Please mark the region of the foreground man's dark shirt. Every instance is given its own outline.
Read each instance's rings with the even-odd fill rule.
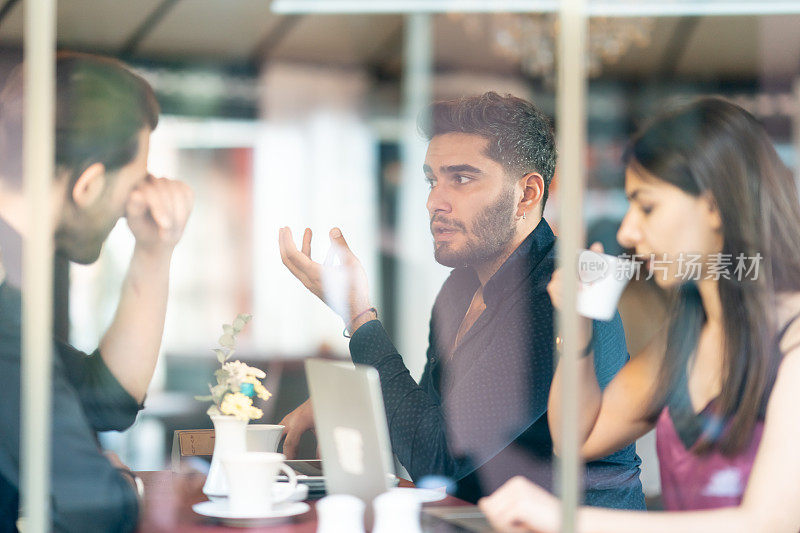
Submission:
[[[514,475],[523,475],[552,490],[552,445],[546,415],[548,397],[554,369],[553,310],[546,288],[555,267],[555,237],[544,219],[484,286],[485,309],[451,354],[457,332],[480,282],[472,268],[455,268],[436,297],[431,319],[426,365],[419,386],[413,379],[379,321],[367,322],[354,333],[349,346],[354,363],[370,364],[379,371],[393,451],[416,482],[429,475],[443,475],[458,481],[457,495],[472,502],[490,493]],[[586,504],[614,508],[644,509],[644,499],[639,479],[640,463],[633,444],[605,458],[587,464],[584,472]],[[603,389],[628,360],[622,324],[618,314],[611,322],[594,322],[595,372]]]
[[[103,455],[98,445],[95,431],[123,430],[131,425],[141,407],[120,384],[105,365],[99,353],[88,355],[60,342],[54,342],[52,374],[52,456],[51,499],[53,530],[74,532],[131,531],[137,526],[138,506],[135,492],[130,484]],[[0,285],[0,418],[3,422],[0,433],[0,532],[14,531],[19,498],[20,448],[20,291],[7,283]]]

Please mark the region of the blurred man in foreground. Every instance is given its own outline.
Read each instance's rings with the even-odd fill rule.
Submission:
[[[77,263],[88,264],[98,259],[102,245],[119,218],[125,216],[136,243],[115,316],[95,353],[88,355],[58,340],[53,343],[52,461],[51,492],[53,529],[60,531],[133,531],[138,520],[137,479],[114,455],[105,456],[96,439],[96,431],[126,429],[134,422],[152,377],[161,342],[167,300],[171,256],[192,210],[193,196],[187,184],[153,177],[147,171],[149,138],[158,121],[159,108],[150,85],[117,61],[94,56],[67,53],[58,55],[56,91],[56,174],[53,178],[51,212],[38,214],[37,222],[51,224],[57,253]],[[0,433],[0,530],[14,530],[18,513],[20,470],[20,290],[4,279],[0,287],[0,415],[4,423]],[[24,238],[34,220],[24,209],[21,180],[22,68],[15,69],[0,96],[0,221],[9,240]],[[9,249],[20,243],[5,242]]]
[[[546,288],[555,266],[555,237],[542,215],[557,160],[550,121],[528,101],[489,92],[481,96],[433,104],[429,123],[422,125],[429,142],[423,173],[431,188],[427,204],[436,262],[454,268],[438,295],[432,311],[426,366],[419,385],[413,380],[371,306],[364,272],[338,229],[331,230],[331,240],[343,249],[343,260],[351,272],[349,308],[342,317],[352,335],[350,347],[353,362],[373,365],[379,371],[393,451],[416,482],[432,474],[458,480],[458,496],[473,502],[519,473],[552,488],[551,467],[552,445],[546,414],[548,394],[554,367],[553,309]],[[599,506],[644,509],[644,501],[639,478],[639,460],[632,445],[586,466],[586,503]],[[595,349],[597,378],[604,387],[628,359],[621,321],[618,314],[611,322],[596,322],[588,349]],[[311,232],[306,229],[301,250],[297,251],[287,227],[279,235],[283,262],[314,294],[325,300],[322,266],[310,261]],[[285,450],[289,456],[300,434],[314,426],[308,401],[282,420],[287,432]]]

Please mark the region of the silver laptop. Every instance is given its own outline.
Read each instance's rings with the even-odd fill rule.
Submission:
[[[327,494],[349,494],[357,496],[367,503],[393,485],[394,473],[390,441],[378,372],[370,366],[316,359],[308,359],[305,364],[309,389],[313,407],[317,438],[323,466]]]

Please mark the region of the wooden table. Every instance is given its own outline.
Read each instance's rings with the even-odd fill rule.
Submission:
[[[201,474],[180,474],[169,471],[145,471],[136,473],[143,479],[145,490],[145,499],[138,531],[142,533],[163,533],[221,532],[225,531],[241,532],[242,528],[229,527],[214,522],[209,519],[194,513],[191,508],[193,504],[207,500],[201,490],[206,477]],[[280,525],[248,529],[247,531],[277,533],[316,533],[317,519],[313,500],[308,502],[311,506],[311,510]],[[424,505],[443,506],[467,506],[467,502],[449,496],[442,501]],[[410,486],[409,482],[401,482],[401,486]]]

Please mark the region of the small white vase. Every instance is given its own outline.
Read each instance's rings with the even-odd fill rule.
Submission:
[[[229,486],[222,462],[225,456],[232,454],[244,453],[246,449],[246,436],[247,420],[241,420],[229,415],[211,415],[211,419],[214,426],[215,434],[214,450],[208,474],[202,491],[210,500],[215,501],[227,498],[229,491]]]

